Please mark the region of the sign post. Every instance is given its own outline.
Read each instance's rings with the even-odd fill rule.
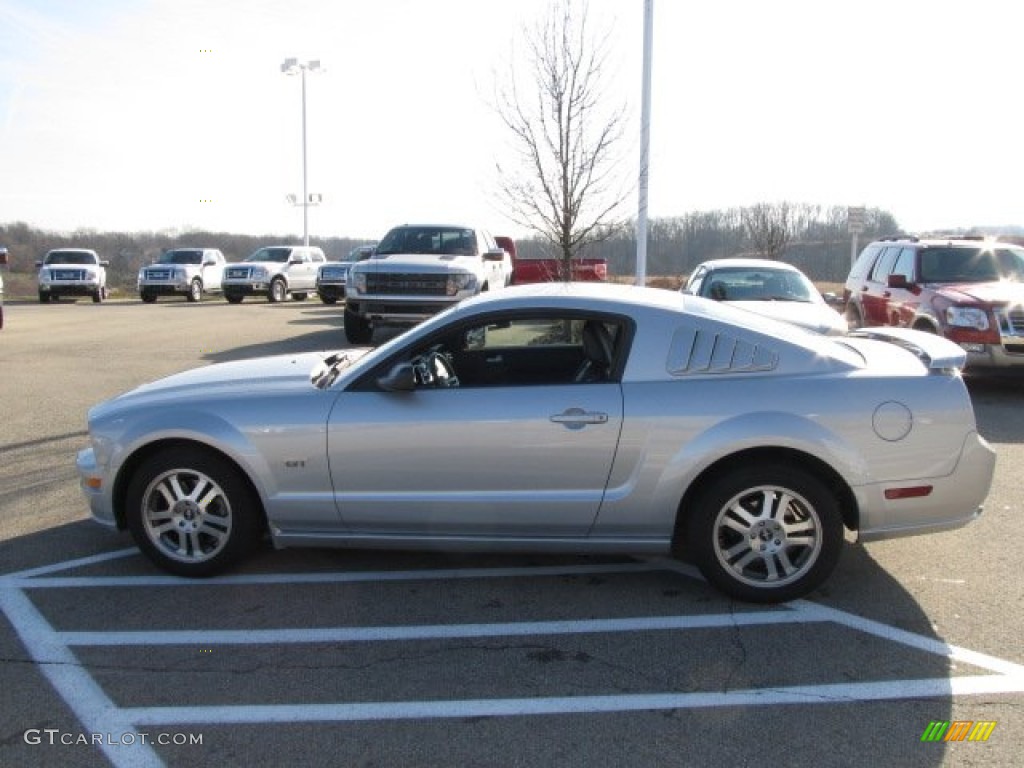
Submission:
[[[858,253],[858,236],[865,231],[866,207],[847,207],[848,229],[852,236],[851,243],[851,255],[850,262],[852,266],[856,260]]]

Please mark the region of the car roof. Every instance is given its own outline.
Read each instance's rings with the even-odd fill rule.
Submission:
[[[767,269],[786,271],[799,272],[798,268],[785,262],[775,260],[743,257],[710,260],[700,263],[697,268],[703,267],[710,270],[726,268]]]

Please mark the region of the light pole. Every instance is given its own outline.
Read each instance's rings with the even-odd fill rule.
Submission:
[[[308,221],[308,206],[317,204],[320,200],[320,195],[313,196],[308,193],[307,158],[306,105],[306,72],[322,72],[319,60],[300,61],[296,58],[288,58],[281,64],[281,71],[287,75],[301,75],[302,113],[302,194],[301,203],[294,202],[294,196],[289,196],[289,200],[303,208],[303,245],[309,246]],[[312,200],[316,196],[316,203]]]

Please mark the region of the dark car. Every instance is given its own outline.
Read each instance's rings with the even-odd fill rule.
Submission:
[[[1024,248],[1012,244],[983,239],[939,239],[894,238],[873,242],[864,249],[856,261],[845,284],[844,297],[846,314],[851,327],[872,326],[898,326],[934,332],[960,344],[967,351],[967,368],[1024,368]]]

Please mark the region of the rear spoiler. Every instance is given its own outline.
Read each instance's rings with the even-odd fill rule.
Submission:
[[[966,361],[966,351],[957,344],[933,333],[898,327],[869,327],[850,331],[849,337],[863,338],[892,343],[913,353],[929,370],[946,370],[954,368],[962,369]]]

